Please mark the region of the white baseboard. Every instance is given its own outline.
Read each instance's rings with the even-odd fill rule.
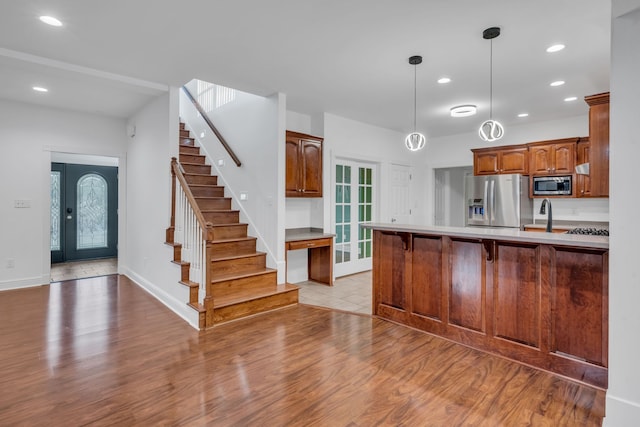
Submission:
[[[32,287],[36,286],[49,285],[50,281],[50,277],[46,276],[37,276],[39,277],[28,278],[16,280],[0,281],[0,291],[16,289]]]
[[[186,302],[178,300],[174,297],[139,275],[128,268],[124,268],[124,274],[128,277],[135,283],[150,294],[196,329],[198,329],[198,313],[187,305]]]
[[[612,395],[608,391],[606,399],[606,404],[605,408],[606,416],[603,421],[603,427],[637,427],[640,419],[640,404],[629,401]]]

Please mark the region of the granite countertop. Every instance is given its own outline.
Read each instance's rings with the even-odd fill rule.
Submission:
[[[561,220],[554,220],[552,225],[553,229],[564,230],[568,231],[575,228],[585,228],[608,229],[609,227],[609,222],[584,221],[580,222]],[[538,228],[542,229],[546,228],[546,221],[534,222],[535,223],[529,224],[525,224],[524,227],[533,228]]]
[[[411,225],[391,223],[373,223],[362,225],[365,227],[379,230],[428,234],[446,236],[467,238],[501,240],[577,247],[605,249],[609,249],[609,237],[602,236],[578,235],[559,233],[542,233],[534,231],[523,231],[513,228],[458,227],[427,226]]]
[[[285,229],[285,242],[288,242],[306,240],[317,239],[330,237],[334,237],[336,235],[325,233],[321,228],[305,227],[303,228]]]

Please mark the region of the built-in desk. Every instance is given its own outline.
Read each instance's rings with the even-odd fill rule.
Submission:
[[[308,276],[310,280],[333,286],[333,241],[334,235],[324,233],[322,229],[312,228],[285,229],[285,263],[287,260],[287,254],[289,250],[295,250],[306,249],[308,253]]]

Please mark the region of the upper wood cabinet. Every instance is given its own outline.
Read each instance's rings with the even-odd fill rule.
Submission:
[[[528,160],[528,151],[526,145],[516,145],[512,146],[493,147],[478,149],[472,149],[474,156],[474,175],[512,174],[528,174],[529,161]]]
[[[590,146],[589,155],[591,191],[591,197],[609,197],[609,92],[585,97],[585,100],[589,106],[589,128]]]
[[[590,175],[576,174],[576,197],[591,197],[591,179]],[[581,138],[577,145],[577,164],[590,163],[590,138]]]
[[[286,131],[286,186],[285,191],[286,197],[322,197],[322,146],[323,138],[313,136],[291,131]]]
[[[552,140],[528,144],[529,148],[529,171],[531,175],[565,175],[574,173],[576,157],[576,144],[579,138],[567,138],[569,139]]]

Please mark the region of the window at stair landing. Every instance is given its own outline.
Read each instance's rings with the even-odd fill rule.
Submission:
[[[236,96],[236,92],[235,89],[230,88],[210,83],[203,81],[197,80],[197,91],[196,98],[199,104],[201,105],[205,112],[209,112],[235,100]]]
[[[50,210],[51,214],[50,243],[50,251],[59,251],[61,248],[61,214],[60,216],[61,208],[61,171],[51,171],[51,186],[50,190],[51,206]]]
[[[105,248],[108,244],[108,188],[106,180],[102,176],[92,173],[82,176],[77,183],[77,249]]]

